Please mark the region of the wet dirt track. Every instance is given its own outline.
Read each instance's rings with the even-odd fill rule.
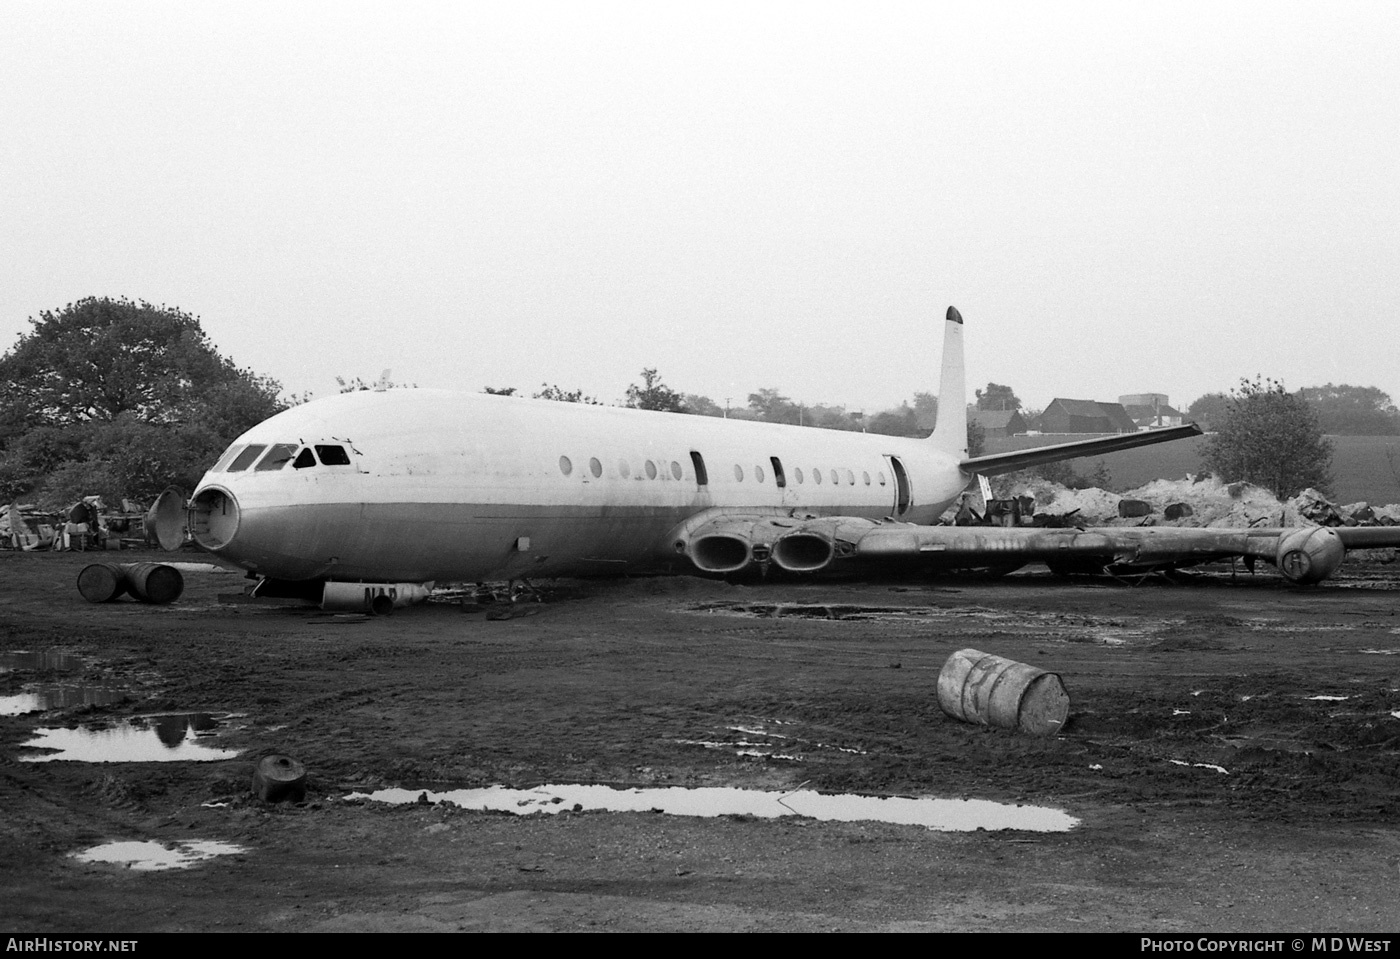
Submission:
[[[1204,575],[1190,584],[1067,582],[1042,574],[991,580],[744,586],[688,578],[561,584],[508,620],[438,604],[377,619],[218,603],[244,584],[238,575],[188,570],[183,598],[170,607],[84,603],[73,584],[92,555],[0,553],[0,652],[66,652],[73,662],[43,657],[0,673],[0,697],[78,683],[127,692],[117,701],[0,718],[0,927],[25,932],[200,930],[1395,930],[1400,913],[1400,567],[1351,565],[1322,588],[1295,590],[1273,576]],[[942,833],[896,825],[586,812],[526,817],[426,805],[392,806],[343,798],[389,785],[423,789],[554,783],[790,789],[802,783],[823,792],[989,799],[1059,807],[1083,821],[1070,833]],[[949,653],[970,646],[1060,673],[1071,696],[1071,720],[1061,737],[1041,739],[951,721],[936,706],[935,680]],[[32,762],[35,730],[174,713],[210,714],[220,723],[199,742],[240,755],[215,762]],[[145,872],[69,858],[106,840],[226,841],[247,850],[176,871]],[[254,761],[275,751],[305,762],[311,781],[307,804],[265,806],[248,791]]]

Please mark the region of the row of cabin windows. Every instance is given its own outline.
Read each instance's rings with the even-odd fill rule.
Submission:
[[[233,445],[210,471],[241,472],[252,466],[254,471],[272,471],[281,469],[290,462],[295,469],[304,469],[318,465],[331,466],[346,466],[352,464],[344,446],[329,444],[307,445],[282,443],[284,444],[250,444],[246,446]]]
[[[814,467],[810,474],[814,484],[821,485],[826,475],[832,485],[856,485],[856,474],[849,468],[823,470]],[[648,459],[643,463],[643,471],[648,479],[666,479],[666,464]],[[694,450],[691,454],[698,485],[708,485],[708,475],[702,456]],[[783,488],[787,485],[786,473],[778,457],[771,457],[770,461],[776,485]],[[596,456],[588,460],[588,470],[594,478],[601,478],[603,470],[602,463]],[[559,458],[559,467],[562,474],[569,477],[574,469],[571,458],[562,454]],[[624,458],[618,462],[618,472],[623,479],[632,477],[632,467]],[[671,461],[668,468],[672,478],[679,481],[684,475],[679,461]],[[751,469],[754,480],[759,483],[765,482],[766,474],[763,465],[756,465]],[[744,482],[745,470],[741,464],[734,464],[733,471],[736,482]],[[793,479],[800,485],[805,482],[804,471],[799,467],[792,470]],[[870,471],[862,471],[861,476],[865,486],[873,484]],[[876,471],[877,483],[882,487],[887,484],[883,471]]]
[[[649,459],[644,462],[642,471],[636,477],[641,480],[643,472],[647,479],[668,479],[666,463]],[[603,470],[602,462],[594,456],[588,460],[588,470],[594,478],[601,478]],[[574,466],[569,456],[559,456],[559,467],[562,474],[568,476],[572,474]],[[669,465],[670,478],[680,480],[684,474],[680,462],[672,461]],[[630,478],[632,474],[631,464],[625,460],[619,460],[618,471],[623,478]]]

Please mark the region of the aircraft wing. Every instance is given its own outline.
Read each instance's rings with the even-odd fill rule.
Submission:
[[[1275,564],[1287,579],[1304,585],[1319,582],[1337,569],[1349,549],[1400,547],[1400,527],[1350,528],[1311,527],[1269,528],[1104,527],[1077,529],[970,527],[921,527],[908,524],[880,524],[869,529],[854,545],[853,555],[868,559],[908,563],[911,557],[920,556],[928,566],[949,568],[1014,567],[1037,560],[1058,571],[1128,573],[1175,569],[1211,561],[1239,557],[1251,567],[1258,558]]]
[[[1014,569],[1032,562],[1043,562],[1056,571],[1076,573],[1134,573],[1176,569],[1237,556],[1251,566],[1259,558],[1276,565],[1287,579],[1304,585],[1321,581],[1337,569],[1348,549],[1400,547],[1400,527],[1358,528],[1301,527],[1291,528],[1231,528],[1141,527],[1053,528],[925,526],[888,520],[877,521],[856,517],[782,514],[778,511],[738,514],[715,510],[674,532],[673,546],[704,572],[727,573],[770,564],[793,574],[865,567],[895,569]]]
[[[872,527],[855,545],[854,555],[868,559],[897,559],[921,556],[939,565],[970,567],[1021,564],[1036,561],[1077,568],[1180,566],[1234,556],[1274,557],[1279,536],[1275,530],[1150,527],[1045,528],[916,526],[911,524],[883,524]]]
[[[962,461],[959,467],[966,473],[978,473],[991,476],[1045,463],[1127,449],[1201,435],[1203,431],[1195,423],[1185,425],[1070,442],[969,458]]]

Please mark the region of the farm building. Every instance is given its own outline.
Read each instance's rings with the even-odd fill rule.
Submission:
[[[1148,393],[1119,396],[1119,401],[1140,430],[1161,427],[1182,425],[1184,419],[1183,414],[1169,405],[1168,396],[1164,394]]]
[[[1138,427],[1122,404],[1062,398],[1056,398],[1046,407],[1037,420],[1037,429],[1043,433],[1113,433],[1136,432]]]
[[[1029,431],[1030,426],[1018,410],[978,410],[970,408],[967,413],[969,426],[980,426],[986,437],[996,437],[1023,434]]]

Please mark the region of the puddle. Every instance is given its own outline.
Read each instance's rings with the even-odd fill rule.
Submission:
[[[172,848],[156,841],[113,841],[70,855],[81,862],[121,864],[135,871],[155,871],[185,868],[220,855],[241,854],[247,852],[245,847],[220,841],[182,841],[174,843]]]
[[[1316,742],[1284,738],[1267,732],[1233,737],[1214,737],[1224,745],[1244,751],[1253,750],[1263,750],[1267,752],[1278,752],[1303,755],[1312,755],[1317,749]]]
[[[772,751],[772,744],[761,742],[738,741],[674,740],[677,744],[698,746],[708,749],[722,749],[731,751],[734,755],[746,757],[798,762],[805,761],[801,755]]]
[[[403,789],[387,789],[368,794],[356,793],[346,797],[398,804],[416,803],[424,796],[428,802],[447,802],[469,809],[502,811],[522,815],[567,811],[658,812],[670,815],[704,817],[743,815],[771,818],[793,815],[824,821],[868,821],[921,826],[934,831],[1020,830],[1039,832],[1066,832],[1080,820],[1054,808],[1012,805],[983,800],[920,799],[821,794],[813,791],[777,792],[715,787],[690,789],[678,787],[622,790],[600,785],[549,785],[527,790],[496,787],[456,790],[436,793]]]
[[[1305,698],[1310,701],[1321,701],[1338,702],[1347,700],[1351,697],[1343,695],[1316,695]]]
[[[0,716],[17,716],[25,714],[86,705],[107,705],[124,701],[130,697],[129,691],[124,689],[86,686],[42,687],[18,694],[0,696]]]
[[[850,754],[864,755],[866,751],[856,748],[806,739],[785,731],[771,731],[762,725],[732,725],[724,727],[725,732],[741,734],[739,738],[674,739],[677,744],[698,746],[708,749],[728,750],[739,756],[798,762],[805,761],[805,757],[800,754],[800,750],[834,750]],[[774,726],[798,727],[796,722],[771,719],[763,722]]]
[[[845,622],[867,622],[893,626],[902,624],[917,628],[927,628],[930,621],[937,621],[946,635],[983,634],[989,629],[1009,628],[1067,642],[1090,642],[1112,647],[1125,646],[1153,641],[1160,632],[1181,624],[1181,620],[1126,620],[1067,613],[1040,613],[967,605],[934,604],[918,606],[867,606],[847,604],[824,604],[711,602],[689,605],[687,612],[764,619],[821,620]]]
[[[211,737],[220,722],[206,712],[142,717],[109,727],[41,728],[36,730],[36,738],[21,744],[21,748],[51,750],[45,754],[19,757],[24,762],[71,761],[98,763],[137,762],[217,761],[238,756],[239,750],[214,749],[200,741]]]
[[[1202,768],[1212,770],[1222,774],[1228,774],[1228,770],[1221,766],[1215,764],[1205,763],[1190,763],[1185,761],[1172,759],[1167,761],[1175,765],[1192,768]]]
[[[1370,648],[1357,651],[1362,654],[1381,655],[1395,655],[1400,654],[1400,649],[1392,648]]]
[[[699,604],[689,607],[692,612],[715,613],[757,618],[779,619],[783,618],[852,621],[872,621],[877,622],[913,618],[923,618],[948,615],[948,611],[932,606],[863,606],[847,604],[749,604],[720,602]]]
[[[0,652],[0,673],[16,671],[70,671],[82,666],[78,657],[68,654],[49,651],[30,652],[25,651],[16,652]]]

